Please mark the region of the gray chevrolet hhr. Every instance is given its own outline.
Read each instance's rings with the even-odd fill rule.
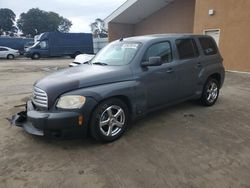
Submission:
[[[101,50],[91,61],[79,66],[62,70],[45,77],[34,84],[32,99],[27,102],[26,110],[19,113],[12,118],[12,123],[18,126],[23,127],[25,131],[31,134],[43,136],[47,135],[60,136],[65,136],[75,133],[86,136],[88,133],[98,141],[107,142],[113,141],[119,138],[127,130],[128,126],[131,121],[144,116],[151,111],[187,100],[196,99],[206,106],[212,106],[216,102],[219,95],[219,91],[223,84],[225,72],[222,62],[223,60],[215,42],[212,37],[201,35],[167,34],[153,35],[135,37],[117,40],[111,43]]]

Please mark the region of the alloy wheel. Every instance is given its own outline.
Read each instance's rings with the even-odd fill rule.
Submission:
[[[116,105],[113,105],[106,108],[101,115],[99,123],[99,127],[101,131],[101,133],[105,136],[110,136],[112,137],[118,135],[125,123],[125,115],[124,110],[120,107]]]
[[[218,87],[216,83],[214,82],[210,82],[207,88],[206,94],[206,98],[209,103],[213,103],[217,98],[218,94]]]

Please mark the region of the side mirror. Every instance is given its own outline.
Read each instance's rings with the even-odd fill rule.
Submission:
[[[161,57],[157,56],[155,57],[149,57],[149,61],[142,62],[142,64],[141,65],[145,67],[150,66],[158,66],[162,65],[162,62]]]

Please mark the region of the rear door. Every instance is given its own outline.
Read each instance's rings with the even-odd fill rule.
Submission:
[[[198,82],[198,80],[199,74],[202,69],[201,59],[200,55],[195,38],[189,37],[191,38],[183,38],[177,39],[175,40],[175,44],[177,55],[177,59],[176,63],[178,64],[176,68],[176,73],[178,77],[179,82],[178,91],[178,97],[179,99],[183,99],[192,96],[196,93]]]

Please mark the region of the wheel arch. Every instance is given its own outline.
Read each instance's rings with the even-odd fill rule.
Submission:
[[[130,114],[131,116],[133,111],[132,109],[132,105],[130,100],[128,96],[124,95],[112,95],[114,96],[110,96],[106,98],[104,98],[99,101],[98,102],[96,106],[95,107],[95,108],[101,103],[104,101],[115,98],[116,99],[118,99],[125,103],[128,108]]]
[[[220,88],[221,86],[221,75],[218,73],[214,73],[210,75],[207,79],[207,80],[211,78],[212,78],[218,81]]]
[[[87,127],[87,134],[90,135],[90,128],[91,120],[93,116],[95,110],[98,106],[101,103],[107,100],[114,99],[118,99],[122,101],[128,108],[129,116],[129,121],[131,121],[133,117],[133,113],[132,104],[128,96],[122,95],[112,95],[114,96],[110,96],[102,99],[98,101],[92,110],[91,109],[89,121]]]
[[[11,53],[8,53],[6,57],[8,59],[10,55],[14,57],[12,58],[15,58],[15,55]]]

